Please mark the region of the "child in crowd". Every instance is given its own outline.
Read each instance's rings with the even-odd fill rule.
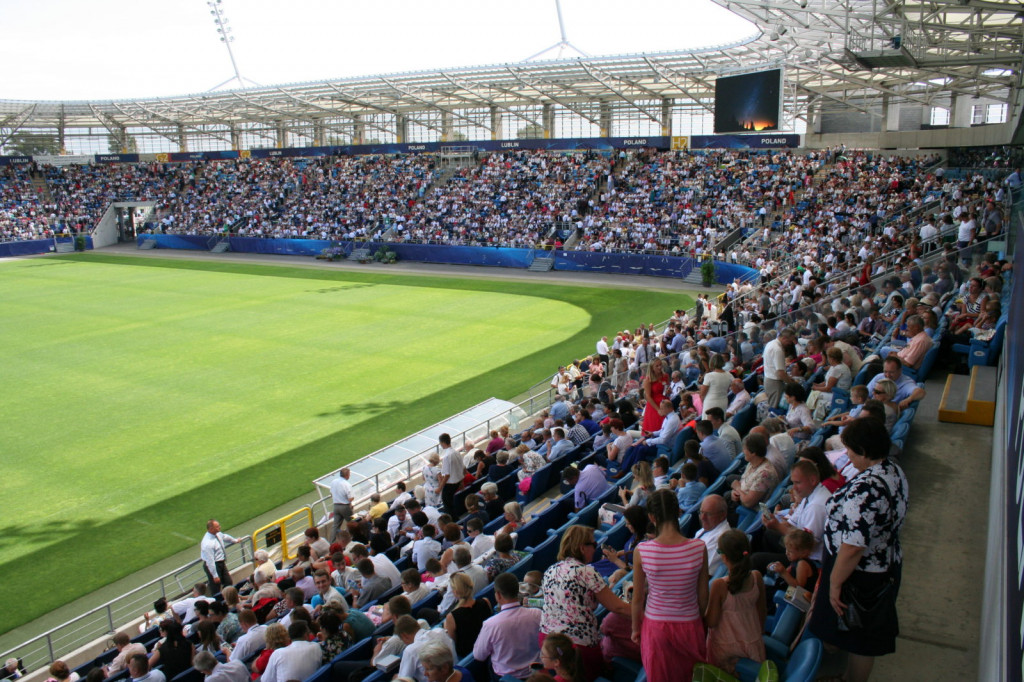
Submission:
[[[850,421],[857,418],[863,408],[864,403],[868,400],[869,396],[867,386],[863,384],[859,384],[851,387],[850,392],[850,399],[852,406],[850,410],[833,418],[823,422],[821,426],[839,426],[839,434]],[[826,439],[825,450],[835,450],[844,448],[838,434]]]
[[[654,483],[656,489],[669,488],[670,485],[668,473],[669,467],[669,461],[667,457],[663,456],[659,456],[654,460],[653,471]]]
[[[818,575],[818,569],[809,558],[815,543],[814,536],[806,530],[800,529],[793,529],[784,538],[785,553],[789,564],[785,566],[780,562],[775,562],[768,566],[768,570],[776,574],[785,584],[776,583],[777,590],[797,586],[809,591],[813,591]]]
[[[744,657],[759,663],[765,660],[766,654],[762,637],[766,616],[765,589],[761,574],[751,568],[750,547],[746,534],[739,530],[729,530],[721,535],[718,545],[718,551],[728,571],[728,576],[712,581],[705,622],[708,627],[707,650],[709,658],[714,665],[730,673],[734,672],[737,661]]]
[[[554,678],[556,682],[584,682],[584,675],[581,655],[574,647],[572,640],[567,636],[561,633],[553,633],[546,636],[541,647],[540,660],[545,669],[556,672]]]
[[[435,558],[427,560],[425,571],[421,572],[421,582],[428,583],[426,582],[435,583],[440,576],[447,577],[447,573],[441,566],[439,559]]]
[[[707,487],[706,484],[698,480],[698,465],[692,462],[686,462],[681,469],[681,478],[677,484],[675,480],[673,481],[680,509],[685,510],[695,505],[700,499]]]
[[[533,570],[526,573],[524,577],[524,582],[527,586],[526,593],[522,596],[525,604],[525,599],[541,596],[541,590],[543,579],[543,573],[537,570]]]
[[[696,479],[706,487],[711,485],[718,477],[720,473],[716,467],[701,453],[699,440],[688,440],[684,445],[684,455],[688,462],[694,464],[697,469],[697,475]]]

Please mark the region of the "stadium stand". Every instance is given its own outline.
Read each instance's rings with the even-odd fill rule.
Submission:
[[[922,239],[921,227],[1004,207],[998,184],[973,177],[940,183],[917,162],[857,155],[847,161],[806,156],[786,161],[803,187],[820,190],[799,209],[788,195],[777,196],[778,206],[793,208],[767,250],[785,251],[758,285],[736,283],[715,300],[700,300],[700,315],[679,311],[660,329],[617,333],[607,350],[626,359],[606,369],[597,355],[572,365],[564,400],[539,413],[529,427],[504,443],[512,469],[498,483],[505,502],[517,501],[525,513],[465,516],[464,498],[483,484],[468,473],[454,509],[414,508],[408,523],[371,550],[374,564],[406,569],[430,514],[444,531],[438,552],[463,545],[472,517],[483,522],[483,533],[471,536],[473,544],[507,532],[517,550],[487,549],[469,563],[452,562],[448,570],[427,568],[425,589],[390,582],[356,614],[365,550],[355,543],[339,544],[305,564],[278,565],[272,578],[286,588],[322,569],[333,578],[327,592],[286,594],[268,614],[263,596],[255,603],[266,623],[294,621],[290,616],[311,610],[313,626],[328,612],[336,611],[344,626],[336,635],[323,635],[323,664],[306,680],[327,680],[346,663],[376,659],[367,635],[390,636],[387,606],[401,593],[417,594],[411,613],[434,632],[395,640],[396,653],[421,637],[449,638],[444,618],[452,607],[471,608],[474,598],[453,596],[452,571],[492,577],[506,571],[523,581],[531,570],[543,573],[557,563],[560,548],[572,527],[591,527],[599,544],[628,551],[647,533],[627,526],[616,490],[620,485],[635,504],[644,505],[655,487],[673,489],[681,504],[681,531],[701,538],[704,501],[725,498],[731,513],[725,522],[745,532],[757,550],[770,551],[773,543],[757,505],[797,509],[803,494],[788,472],[805,448],[823,482],[855,478],[859,472],[835,432],[857,420],[877,420],[890,435],[893,458],[902,453],[923,392],[922,378],[938,363],[941,340],[955,322],[973,338],[969,347],[954,343],[940,360],[955,370],[968,352],[971,366],[992,364],[999,345],[992,342],[1006,322],[1006,312],[986,314],[986,303],[998,301],[1011,267],[984,247],[1000,234],[978,230],[977,246],[957,249]],[[54,196],[78,216],[92,214],[123,191],[146,193],[160,169],[110,166],[88,171],[65,171],[51,177]],[[800,631],[804,614],[780,596],[766,606],[777,610],[764,633],[766,657],[783,671],[782,679],[812,679],[823,655],[813,627]],[[603,161],[524,154],[484,162],[498,167],[480,176],[509,183],[518,173],[547,168],[553,184],[537,179],[540,195],[565,182],[599,185],[592,177]],[[702,415],[689,407],[714,400],[707,377],[718,368],[733,376],[753,395],[748,405],[699,442],[696,453],[685,447]],[[650,191],[624,191],[610,201],[599,200],[595,214],[614,217],[648,197],[677,191],[670,182],[651,190],[651,173],[666,161],[653,151],[626,158],[622,184]],[[410,173],[397,201],[411,206],[430,173],[430,161],[362,160],[392,182],[396,173]],[[597,467],[596,462],[609,462],[599,477],[604,492],[576,509],[575,492],[563,482],[563,469]],[[662,393],[682,415],[660,449],[649,448],[651,400]],[[786,384],[799,390],[776,404],[765,399],[764,371],[778,363],[766,347],[784,340],[782,370]],[[332,172],[314,165],[295,177],[290,163],[240,168],[220,164],[215,172],[298,178]],[[209,211],[222,200],[199,183],[180,194],[206,197],[186,222],[210,230],[218,221]],[[767,435],[768,460],[755,456],[749,440],[728,453],[724,465],[712,461],[728,438],[745,440],[750,433]],[[608,656],[610,679],[642,679],[635,662]],[[583,434],[571,447],[550,460],[552,428]],[[696,465],[703,492],[687,499],[679,474],[689,461]],[[493,197],[474,203],[475,190],[468,190],[460,210],[486,217]],[[637,429],[612,440],[603,436],[600,424],[618,421]],[[113,659],[118,650],[110,650],[75,670],[82,676]],[[475,600],[494,606],[494,586],[475,581]],[[761,663],[741,657],[736,674],[749,679]],[[151,627],[134,640],[149,650],[158,642],[157,630]],[[646,387],[654,365],[665,363],[663,386]],[[650,479],[650,459],[667,454],[659,480]],[[521,478],[515,471],[533,455],[543,462]],[[196,644],[207,616],[202,614],[188,631]],[[629,588],[632,572],[610,584],[618,594]],[[468,656],[460,664],[487,674],[485,663]],[[359,224],[379,230],[386,224],[366,215]],[[256,212],[239,229],[262,229]],[[575,210],[564,204],[553,213],[557,222]],[[243,581],[236,587],[249,596],[260,586]],[[441,237],[481,235],[459,227]],[[166,210],[188,204],[159,198]],[[617,464],[627,457],[637,462],[628,472]],[[724,565],[707,577],[712,581],[728,574]],[[199,679],[191,668],[174,679]],[[839,349],[839,361],[827,362],[829,349]],[[460,183],[471,188],[475,175],[469,171]],[[467,459],[474,459],[475,443],[464,446]],[[733,383],[725,402],[739,398]],[[330,605],[341,598],[349,603],[342,610]],[[781,585],[778,574],[768,577],[769,585]],[[387,679],[379,669],[366,679]],[[820,234],[850,236],[821,241]],[[816,545],[825,530],[814,527]],[[529,198],[513,193],[523,207]],[[379,515],[384,525],[394,512]]]

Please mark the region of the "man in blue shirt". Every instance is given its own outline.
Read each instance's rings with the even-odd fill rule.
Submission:
[[[883,372],[875,376],[867,385],[869,397],[872,397],[877,383],[883,379],[889,379],[896,384],[897,389],[892,401],[898,404],[900,409],[904,409],[915,401],[922,399],[925,395],[925,390],[919,387],[913,379],[902,373],[903,362],[895,355],[891,355],[883,362]]]
[[[553,419],[565,421],[565,420],[569,415],[569,407],[563,395],[555,395],[555,401],[550,408],[550,414]]]
[[[552,461],[571,451],[575,446],[573,442],[565,438],[565,433],[563,429],[559,427],[555,427],[551,432],[553,437],[547,457],[547,461]]]
[[[720,472],[725,471],[732,462],[727,444],[723,442],[713,434],[713,426],[709,420],[701,420],[696,423],[696,433],[700,443],[702,453]]]

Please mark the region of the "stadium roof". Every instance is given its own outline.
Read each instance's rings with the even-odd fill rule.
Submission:
[[[1009,102],[1020,71],[1022,56],[1022,5],[999,0],[713,0],[758,26],[759,32],[740,42],[701,50],[511,63],[446,70],[412,72],[157,98],[95,101],[0,101],[0,146],[19,128],[102,127],[116,135],[128,128],[148,128],[170,137],[173,130],[209,133],[204,127],[324,121],[391,113],[432,129],[438,126],[422,117],[424,112],[441,112],[456,121],[469,121],[467,110],[497,110],[536,125],[538,105],[557,105],[597,124],[594,102],[607,102],[659,122],[659,100],[692,101],[711,111],[715,77],[770,67],[786,68],[785,108],[792,119],[805,119],[811,103],[864,110],[882,100],[930,105],[956,94]],[[488,128],[487,119],[474,114],[471,124]]]

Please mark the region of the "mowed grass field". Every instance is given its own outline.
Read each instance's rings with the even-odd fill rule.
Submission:
[[[310,490],[313,478],[492,396],[510,398],[552,372],[560,362],[591,352],[601,334],[667,318],[673,308],[689,305],[688,295],[622,289],[560,286],[508,281],[389,275],[223,262],[141,258],[87,254],[0,262],[0,344],[4,350],[1,407],[4,422],[2,453],[4,491],[0,503],[0,604],[19,607],[0,609],[0,633],[198,542],[206,519],[216,515],[227,529]]]

